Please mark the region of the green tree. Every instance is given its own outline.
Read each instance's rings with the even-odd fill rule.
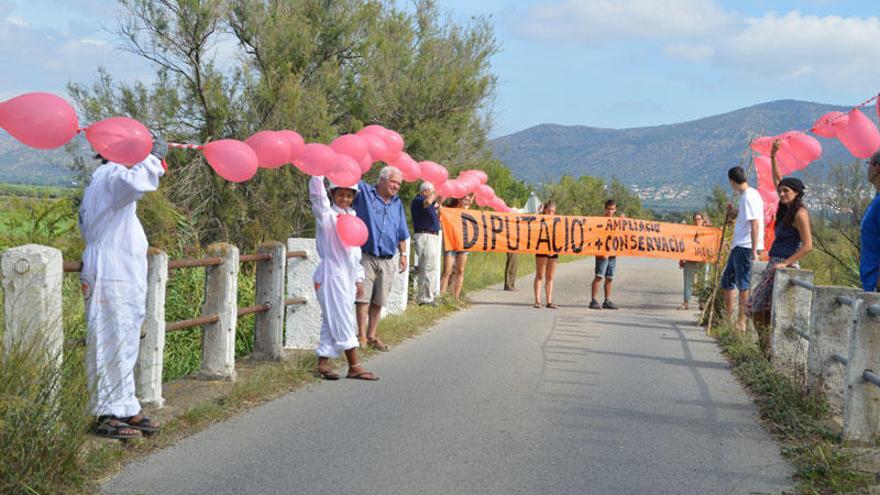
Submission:
[[[91,86],[71,85],[70,92],[90,121],[118,114],[131,115],[175,141],[199,142],[228,137],[243,139],[260,129],[295,129],[308,141],[328,142],[333,138],[373,122],[395,129],[405,137],[408,152],[417,160],[431,159],[448,165],[453,170],[482,167],[507,201],[524,198],[524,187],[486,153],[487,116],[496,82],[489,69],[490,57],[498,51],[491,25],[481,17],[464,26],[442,18],[433,1],[419,1],[409,13],[384,2],[349,0],[229,0],[122,0],[123,17],[117,33],[125,48],[155,64],[158,76],[152,85],[117,83],[103,70]],[[264,239],[307,234],[314,228],[305,193],[306,177],[291,167],[259,171],[253,180],[233,186],[214,174],[200,155],[175,151],[169,157],[170,174],[163,182],[163,196],[192,222],[202,243],[225,239],[248,248]],[[403,190],[405,201],[414,193],[413,185]]]

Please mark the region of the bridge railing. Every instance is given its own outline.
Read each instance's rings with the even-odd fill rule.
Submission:
[[[880,336],[880,294],[864,292],[858,289],[832,286],[818,286],[813,284],[813,273],[807,270],[783,268],[777,270],[775,274],[771,315],[771,358],[774,362],[805,376],[808,390],[827,397],[834,412],[842,415],[845,440],[870,441],[880,435]]]
[[[208,245],[204,258],[169,260],[165,252],[151,247],[148,253],[148,267],[145,320],[142,326],[140,348],[135,370],[137,395],[145,405],[163,407],[162,382],[166,333],[195,327],[202,328],[201,362],[198,378],[208,380],[235,380],[235,344],[237,317],[255,314],[254,341],[252,359],[279,360],[283,358],[285,348],[310,349],[317,343],[320,327],[320,312],[313,289],[312,275],[319,260],[314,239],[291,238],[286,245],[272,240],[260,245],[256,253],[240,255],[237,247],[224,243]],[[6,250],[0,257],[0,270],[4,292],[4,348],[10,349],[17,343],[29,343],[52,360],[59,361],[63,355],[62,281],[64,273],[80,272],[83,264],[78,261],[63,261],[60,250],[42,245],[25,245]],[[199,317],[173,322],[165,321],[165,301],[169,270],[203,268],[205,272],[204,296]],[[237,287],[240,264],[256,262],[256,293],[254,306],[240,307],[237,300]],[[392,296],[391,313],[403,312],[407,303],[408,270],[398,276]],[[86,344],[86,338],[71,344]]]

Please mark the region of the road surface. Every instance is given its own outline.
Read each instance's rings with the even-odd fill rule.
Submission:
[[[443,321],[428,332],[368,361],[368,367],[382,378],[376,383],[347,380],[314,384],[217,425],[150,456],[130,463],[101,489],[110,494],[313,494],[322,493],[359,494],[726,494],[779,493],[790,487],[791,467],[780,457],[778,445],[756,420],[756,410],[730,372],[716,345],[694,322],[694,314],[673,309],[680,303],[681,275],[674,260],[619,259],[615,299],[621,311],[587,309],[592,258],[559,266],[556,287],[557,310],[532,308],[530,275],[519,280],[519,293],[502,292],[496,287],[472,295],[473,305]]]

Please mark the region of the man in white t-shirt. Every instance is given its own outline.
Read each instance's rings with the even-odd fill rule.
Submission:
[[[736,166],[728,171],[729,182],[734,192],[741,194],[736,211],[728,205],[728,218],[736,217],[730,255],[721,280],[721,286],[724,291],[725,308],[728,318],[733,317],[733,305],[735,298],[735,288],[739,291],[739,308],[736,329],[741,332],[746,331],[746,316],[745,311],[749,296],[751,267],[753,263],[764,249],[763,201],[758,191],[748,185],[745,172],[742,167]]]

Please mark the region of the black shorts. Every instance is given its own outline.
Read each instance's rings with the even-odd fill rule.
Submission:
[[[535,254],[536,258],[547,258],[548,260],[551,259],[558,259],[560,255],[556,254],[547,255],[543,254]]]

